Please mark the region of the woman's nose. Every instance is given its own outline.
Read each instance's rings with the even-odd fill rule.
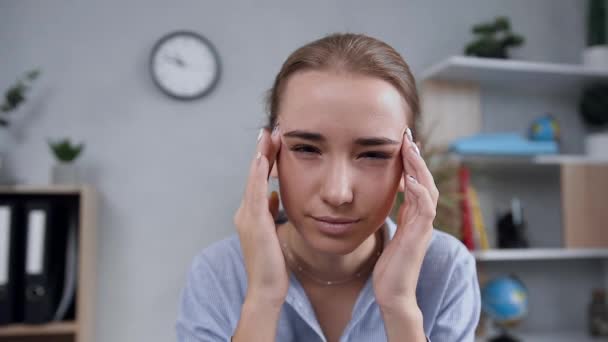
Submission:
[[[348,203],[351,203],[353,199],[353,193],[351,183],[351,176],[346,162],[333,162],[329,169],[323,182],[321,193],[323,201],[334,207],[338,207]]]

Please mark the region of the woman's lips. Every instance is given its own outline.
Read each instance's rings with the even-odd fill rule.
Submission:
[[[359,220],[346,219],[328,218],[322,218],[312,217],[318,229],[323,233],[330,235],[340,235],[345,233],[351,230],[356,224]]]

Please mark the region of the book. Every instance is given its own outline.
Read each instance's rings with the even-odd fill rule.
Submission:
[[[469,199],[468,192],[470,181],[470,172],[465,165],[460,166],[458,171],[459,183],[459,188],[461,195],[460,205],[462,214],[461,216],[462,224],[461,222],[462,232],[462,241],[465,246],[470,250],[474,250],[475,246],[474,245],[472,225],[471,207]]]

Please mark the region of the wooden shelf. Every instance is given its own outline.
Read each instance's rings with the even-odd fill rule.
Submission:
[[[0,195],[14,200],[22,204],[31,196],[48,195],[49,199],[54,197],[61,198],[68,194],[70,198],[63,198],[62,201],[72,201],[72,205],[76,205],[78,212],[78,249],[78,266],[76,283],[77,287],[75,295],[75,317],[73,321],[48,323],[40,325],[16,324],[0,326],[0,341],[12,341],[16,340],[24,342],[44,341],[55,342],[93,342],[95,337],[94,329],[95,315],[95,298],[97,278],[96,274],[96,252],[97,248],[96,235],[96,219],[97,195],[95,189],[88,185],[76,185],[72,186],[58,185],[5,185],[0,187]],[[16,336],[20,336],[17,340]]]
[[[77,324],[74,322],[57,322],[55,323],[51,323],[40,325],[15,324],[4,326],[0,326],[0,337],[21,336],[36,336],[59,335],[77,334]]]
[[[2,185],[0,188],[0,193],[5,194],[41,194],[60,195],[64,194],[68,195],[73,194],[79,194],[85,189],[90,187],[87,185],[30,185]]]
[[[608,258],[608,248],[571,249],[557,248],[532,248],[528,249],[505,249],[477,250],[472,252],[477,261],[515,261],[520,260],[524,261],[531,260],[557,260],[580,259],[599,259]]]
[[[514,60],[508,60],[460,56],[452,56],[441,62],[434,65],[421,74],[421,81],[436,80],[463,82],[472,82],[484,86],[497,86],[503,88],[511,88],[515,90],[534,91],[556,93],[570,93],[580,91],[584,86],[597,81],[608,81],[608,70],[595,69],[575,64],[562,64]]]

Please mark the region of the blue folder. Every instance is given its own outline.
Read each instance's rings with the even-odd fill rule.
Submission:
[[[558,145],[556,141],[538,141],[530,140],[518,133],[485,133],[459,139],[454,142],[450,145],[450,151],[456,153],[466,155],[497,155],[520,156],[528,156],[542,154],[554,154],[558,153]]]

